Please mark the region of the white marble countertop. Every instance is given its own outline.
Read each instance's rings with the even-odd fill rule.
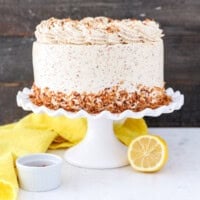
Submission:
[[[150,128],[150,133],[158,134],[167,141],[169,149],[169,160],[165,167],[159,172],[151,174],[140,173],[135,171],[129,166],[115,169],[103,170],[85,169],[72,166],[65,162],[63,167],[62,176],[63,180],[62,184],[58,189],[47,192],[35,193],[20,190],[18,200],[196,200],[200,199],[200,128]],[[50,151],[54,153],[62,156],[64,151]]]

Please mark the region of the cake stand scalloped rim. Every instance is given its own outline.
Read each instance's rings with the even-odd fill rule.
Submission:
[[[32,103],[29,97],[30,92],[31,94],[31,89],[25,87],[22,91],[18,91],[17,96],[17,105],[21,107],[25,110],[28,111],[32,111],[37,114],[41,113],[45,113],[51,116],[65,116],[71,118],[76,118],[85,117],[93,119],[105,118],[113,120],[121,120],[128,117],[135,118],[142,118],[145,116],[157,117],[165,113],[171,113],[176,110],[178,110],[183,106],[184,102],[184,95],[179,92],[181,91],[175,91],[171,88],[168,88],[166,91],[167,94],[172,97],[172,102],[168,105],[160,106],[159,108],[153,109],[147,108],[143,110],[138,112],[134,112],[130,110],[127,110],[121,113],[112,113],[108,111],[103,111],[97,114],[91,114],[83,110],[81,110],[77,112],[69,112],[61,108],[57,110],[52,110],[44,106],[38,106]]]

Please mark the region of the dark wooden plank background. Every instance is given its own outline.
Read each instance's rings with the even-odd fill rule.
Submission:
[[[28,113],[17,107],[15,98],[17,91],[25,86],[31,86],[33,79],[31,50],[34,39],[34,30],[36,25],[42,20],[53,16],[59,18],[70,17],[79,19],[86,16],[107,16],[115,18],[152,18],[157,20],[161,25],[165,33],[165,78],[167,85],[179,90],[185,94],[185,104],[182,110],[167,115],[163,115],[157,118],[146,118],[149,126],[183,126],[187,127],[194,126],[200,126],[200,28],[200,0],[114,0],[95,1],[87,0],[62,0],[58,1],[54,0],[0,0],[0,124],[8,123],[17,120]]]

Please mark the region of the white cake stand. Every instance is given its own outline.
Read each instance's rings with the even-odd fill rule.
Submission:
[[[83,110],[76,112],[68,112],[63,109],[51,110],[44,106],[37,106],[30,101],[29,96],[31,90],[27,88],[24,88],[23,91],[19,91],[17,95],[17,104],[25,110],[32,111],[37,114],[41,113],[45,113],[51,116],[65,116],[71,118],[75,118],[86,117],[88,124],[86,136],[84,140],[75,146],[66,151],[65,156],[64,155],[66,161],[73,165],[81,167],[101,169],[121,167],[128,164],[127,153],[127,147],[120,142],[115,136],[113,130],[113,121],[122,121],[128,117],[135,118],[142,118],[145,116],[159,117],[162,113],[170,113],[181,108],[184,103],[184,96],[178,91],[174,92],[172,88],[166,90],[167,94],[172,97],[172,102],[167,106],[162,106],[156,109],[151,109],[147,108],[139,112],[135,112],[127,110],[119,114],[113,114],[108,111],[104,111],[98,114],[90,114]]]

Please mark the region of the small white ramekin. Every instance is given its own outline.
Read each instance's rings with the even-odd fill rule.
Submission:
[[[58,187],[61,183],[61,173],[62,159],[58,156],[52,154],[44,153],[39,153],[35,154],[30,154],[25,156],[19,157],[16,161],[16,163],[20,187],[25,190],[35,192],[39,192],[52,190]],[[39,163],[45,163],[45,165],[41,166],[39,166]],[[37,162],[38,166],[34,166]]]

